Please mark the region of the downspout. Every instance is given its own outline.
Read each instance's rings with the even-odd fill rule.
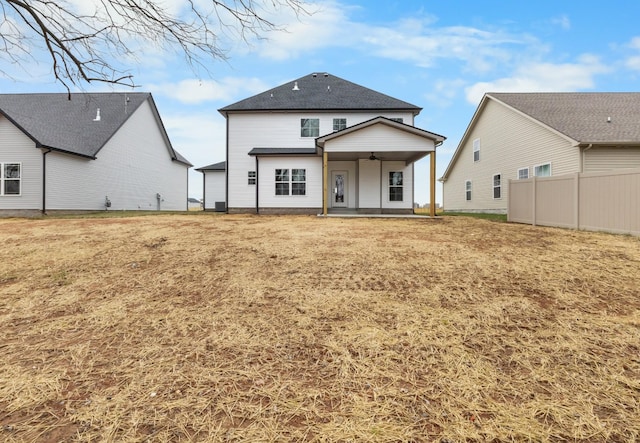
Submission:
[[[49,150],[43,151],[43,156],[42,189],[42,209],[41,211],[43,215],[46,214],[46,154],[50,153],[52,149],[47,149]]]
[[[255,158],[256,168],[256,214],[259,214],[259,160],[257,154]]]
[[[226,123],[226,152],[225,175],[225,213],[229,213],[229,166],[230,168],[229,161],[229,115],[225,115]]]

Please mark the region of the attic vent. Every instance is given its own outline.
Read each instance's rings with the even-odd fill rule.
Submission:
[[[292,89],[293,91],[297,91],[301,90],[299,89],[297,81],[293,83],[295,84],[294,85]]]
[[[97,108],[96,117],[92,120],[95,121],[99,121],[101,120],[100,109],[101,108]]]
[[[312,76],[312,77],[316,78],[317,77],[317,73],[313,73]]]
[[[322,74],[325,76],[323,77],[327,77],[330,75],[327,73]]]

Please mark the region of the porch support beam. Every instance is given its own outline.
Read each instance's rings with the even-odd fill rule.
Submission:
[[[430,154],[430,216],[435,218],[436,212],[436,192],[435,188],[436,182],[436,153],[435,148]]]
[[[323,215],[326,217],[328,213],[328,153],[323,149]]]

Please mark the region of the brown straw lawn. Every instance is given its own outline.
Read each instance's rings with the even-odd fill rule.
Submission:
[[[633,237],[507,224],[461,217],[436,219],[326,219],[302,216],[155,215],[135,218],[0,220],[0,440],[9,442],[280,441],[333,442],[582,441],[634,441],[640,439],[640,239]]]

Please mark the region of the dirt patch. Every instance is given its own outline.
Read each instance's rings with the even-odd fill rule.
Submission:
[[[640,438],[640,271],[639,238],[507,224],[458,217],[439,220],[327,219],[305,216],[160,216],[120,219],[0,220],[0,293],[0,439],[4,441],[346,441],[633,441]]]

